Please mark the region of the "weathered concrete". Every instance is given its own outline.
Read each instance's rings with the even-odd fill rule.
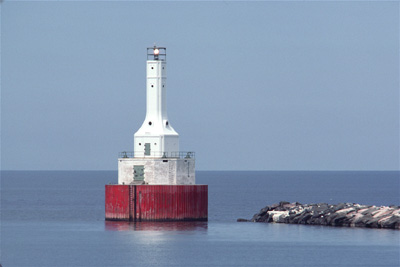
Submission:
[[[195,185],[195,159],[191,158],[186,158],[182,159],[178,158],[153,158],[155,159],[147,158],[118,158],[118,184],[132,184],[134,181],[134,165],[144,165],[144,184],[153,185],[161,185],[165,184],[174,185]]]
[[[242,219],[238,219],[238,221],[262,222],[271,223],[269,222],[280,223],[297,224],[318,225],[337,226],[358,227],[377,228],[400,229],[400,206],[372,206],[348,203],[343,203],[332,205],[326,203],[310,204],[306,204],[283,202],[277,204],[267,206],[254,215],[252,219],[248,220]]]

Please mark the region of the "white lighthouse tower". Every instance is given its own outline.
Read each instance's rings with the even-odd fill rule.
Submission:
[[[147,48],[146,77],[146,114],[145,119],[142,125],[134,135],[134,152],[121,152],[118,161],[118,184],[124,184],[174,185],[185,184],[195,184],[195,165],[194,152],[183,152],[179,151],[179,134],[172,128],[167,116],[166,89],[166,47],[153,47]]]
[[[148,48],[146,72],[147,74],[146,85],[147,89],[146,116],[141,128],[134,134],[134,157],[152,157],[173,156],[171,155],[179,150],[179,135],[172,127],[168,121],[166,103],[166,48],[162,47],[155,47],[151,48]]]

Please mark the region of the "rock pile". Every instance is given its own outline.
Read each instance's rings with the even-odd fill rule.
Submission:
[[[400,229],[400,206],[372,206],[348,203],[343,203],[332,205],[324,203],[314,204],[306,204],[283,202],[262,208],[259,213],[255,214],[251,220],[239,219],[237,221],[268,222],[295,224],[338,226],[357,227],[379,228]]]

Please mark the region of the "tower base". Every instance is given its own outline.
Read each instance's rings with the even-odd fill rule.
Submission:
[[[179,158],[181,157],[169,158],[127,158],[118,158],[118,184],[130,184],[136,180],[135,175],[140,175],[138,171],[135,171],[136,167],[143,170],[141,177],[145,184],[152,185],[195,185],[195,160],[193,157],[185,158],[187,157]]]
[[[208,221],[208,185],[105,185],[105,220],[134,221]]]

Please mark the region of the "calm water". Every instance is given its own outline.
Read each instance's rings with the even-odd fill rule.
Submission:
[[[292,202],[296,201],[306,203],[326,202],[330,203],[349,202],[379,205],[400,205],[399,192],[399,172],[212,172],[205,171],[197,172],[197,184],[209,184],[209,222],[186,223],[128,223],[104,221],[104,184],[116,182],[117,173],[112,171],[49,171],[17,172],[1,171],[1,265],[6,266],[227,266],[399,266],[400,231],[391,230],[252,223],[236,223],[237,217],[249,218],[263,207],[283,200]]]

